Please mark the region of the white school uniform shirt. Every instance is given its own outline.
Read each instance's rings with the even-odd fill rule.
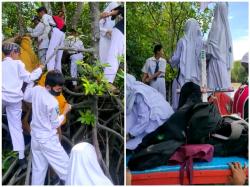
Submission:
[[[28,28],[27,29],[29,33],[30,31],[30,35],[33,37],[37,37],[38,39],[38,44],[39,42],[38,49],[47,49],[49,45],[49,41],[48,32],[47,34],[45,30],[46,28],[46,27],[44,23],[43,22],[39,22],[34,29]]]
[[[2,62],[2,99],[5,101],[9,102],[16,103],[22,100],[23,98],[23,94],[22,90],[23,82],[29,83],[39,78],[42,73],[42,69],[38,68],[31,72],[31,73],[26,70],[25,67],[24,63],[20,60],[14,60],[10,57],[6,57]]]
[[[157,59],[153,56],[154,57],[151,57],[147,59],[145,64],[142,69],[143,74],[144,73],[148,73],[151,77],[154,73],[155,74],[156,63]],[[163,72],[157,77],[164,76],[165,76],[166,64],[166,60],[164,58],[160,58],[158,59],[159,63],[159,70],[157,70]]]
[[[33,83],[32,83],[28,85],[24,94],[24,100],[32,103],[32,120],[30,125],[31,127],[31,134],[36,140],[41,141],[46,141],[53,136],[56,135],[57,131],[56,128],[58,128],[64,119],[64,115],[59,115],[59,107],[58,102],[55,97],[51,94],[49,92],[46,88],[41,86],[37,86],[33,87]]]
[[[166,60],[162,58],[160,58],[158,59],[159,63],[159,70],[157,71],[161,71],[160,76],[159,74],[156,80],[154,79],[149,82],[150,86],[154,88],[164,96],[165,99],[166,97],[166,91],[165,78]],[[152,58],[147,59],[145,64],[143,68],[142,67],[142,72],[147,73],[151,76],[155,73],[156,65],[157,64],[156,61],[157,61],[155,57],[150,57]]]
[[[52,25],[55,26],[56,26],[56,24],[52,17],[53,16],[47,15],[49,14],[44,14],[42,17],[41,21],[45,26],[45,31],[43,31],[47,34],[49,34],[51,30]]]
[[[65,42],[64,46],[65,44],[65,47],[68,47],[78,49],[84,49],[84,47],[83,43],[80,39],[79,37],[70,36],[66,38]],[[77,52],[75,51],[69,51],[69,54],[74,54]]]

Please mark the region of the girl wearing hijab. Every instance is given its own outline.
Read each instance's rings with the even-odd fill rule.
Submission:
[[[178,106],[179,98],[179,94],[177,93],[177,89],[181,89],[182,86],[187,82],[192,82],[199,85],[201,76],[200,73],[200,55],[203,44],[200,26],[196,19],[191,18],[186,21],[185,25],[184,36],[178,41],[176,49],[171,59],[171,65],[179,67],[179,76],[174,80],[172,90],[172,106],[174,110],[176,110]]]
[[[111,40],[112,30],[115,25],[115,20],[112,20],[111,17],[108,17],[100,19],[99,23],[100,33],[99,50],[99,54],[100,62],[103,63],[107,63],[107,57],[109,50],[111,42]],[[115,2],[110,2],[106,8],[105,8],[104,12],[110,12],[114,9],[119,6],[119,4]]]
[[[66,185],[100,185],[104,186],[109,185],[113,185],[111,181],[106,177],[101,168],[98,162],[97,157],[94,146],[86,142],[82,142],[74,146],[72,149],[70,157],[70,162],[68,171],[68,175],[66,181]]]
[[[231,88],[230,72],[232,65],[233,60],[232,45],[232,41],[230,29],[228,19],[228,4],[225,2],[221,2],[216,5],[214,13],[214,17],[211,29],[208,36],[207,45],[207,53],[211,55],[211,58],[208,65],[208,86],[210,89],[221,88]]]
[[[112,34],[111,38],[110,47],[107,54],[107,62],[109,65],[109,67],[105,67],[104,70],[104,74],[106,79],[107,79],[110,84],[110,91],[114,93],[118,93],[119,91],[113,84],[114,81],[118,70],[120,61],[119,58],[120,57],[124,54],[124,7],[121,5],[112,10],[110,13],[104,14],[101,15],[102,18],[111,17],[111,21],[117,18],[118,17],[122,18],[117,22],[112,30]]]

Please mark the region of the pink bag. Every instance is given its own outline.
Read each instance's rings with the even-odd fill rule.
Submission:
[[[214,148],[212,145],[208,144],[191,144],[189,145],[184,145],[177,149],[177,151],[173,154],[169,160],[169,163],[172,164],[179,164],[181,165],[180,170],[180,184],[183,184],[184,182],[184,172],[186,166],[187,177],[188,175],[189,180],[189,184],[192,184],[193,168],[193,161],[206,161],[208,162],[212,160],[213,156]]]

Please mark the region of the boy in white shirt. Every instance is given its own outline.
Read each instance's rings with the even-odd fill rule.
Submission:
[[[65,35],[65,33],[58,29],[55,22],[51,16],[47,14],[47,11],[45,7],[41,7],[37,9],[38,16],[41,18],[41,23],[42,21],[45,25],[46,27],[46,32],[50,33],[51,35],[49,44],[48,49],[46,55],[46,60],[47,60],[52,56],[54,57],[52,57],[47,64],[47,67],[48,71],[53,70],[58,70],[61,72],[62,72],[61,67],[61,61],[63,53],[63,50],[58,50],[56,54],[56,55],[53,56],[55,49],[55,48],[59,47],[63,47],[64,43]]]
[[[65,47],[67,47],[77,49],[84,49],[84,47],[83,43],[78,36],[78,34],[76,30],[75,29],[71,29],[70,34],[70,36],[66,38],[65,43]],[[77,78],[77,66],[76,62],[79,61],[83,60],[84,55],[80,52],[73,51],[69,51],[71,63],[70,70],[71,77],[76,78]],[[77,82],[75,81],[73,81],[73,85],[76,86],[77,84]]]
[[[42,73],[43,65],[36,69],[31,73],[26,70],[23,61],[17,60],[19,56],[20,52],[20,46],[15,43],[4,43],[2,46],[2,51],[5,56],[2,62],[2,102],[3,106],[6,110],[8,124],[14,151],[18,151],[19,155],[19,164],[23,167],[25,163],[24,154],[25,149],[21,119],[22,111],[22,104],[23,96],[22,87],[24,82],[29,83],[39,78]]]
[[[46,77],[45,83],[45,87],[39,86],[33,87],[33,84],[29,84],[26,89],[24,96],[24,100],[32,103],[32,111],[31,132],[31,140],[32,162],[32,185],[42,185],[43,186],[49,163],[60,178],[61,180],[65,181],[66,179],[69,162],[69,157],[62,146],[59,140],[57,133],[57,128],[60,126],[64,119],[66,114],[70,111],[71,107],[70,105],[67,105],[62,115],[59,115],[59,109],[58,102],[54,96],[60,95],[64,81],[64,77],[59,71],[55,70],[53,71],[49,71]]]
[[[44,65],[46,58],[46,53],[49,45],[49,41],[48,32],[46,29],[46,25],[42,22],[40,20],[38,16],[35,16],[32,21],[34,22],[35,26],[35,28],[34,29],[30,28],[27,28],[28,31],[30,36],[36,38],[37,38],[38,44],[38,55],[40,60]]]

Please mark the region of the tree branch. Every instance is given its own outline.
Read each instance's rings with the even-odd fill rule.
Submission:
[[[105,126],[98,123],[97,126],[99,128],[107,131],[111,133],[117,137],[123,142],[124,140],[123,136],[118,133],[114,130],[110,128]]]

